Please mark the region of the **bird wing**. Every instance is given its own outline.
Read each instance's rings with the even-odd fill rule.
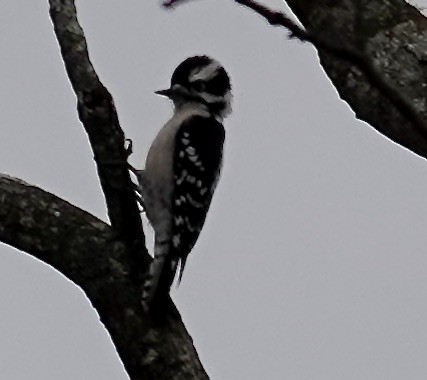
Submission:
[[[172,204],[174,220],[172,222],[172,247],[180,260],[180,268],[179,281],[181,280],[187,256],[195,244],[203,226],[220,173],[222,162],[222,156],[225,133],[223,126],[215,118],[196,115],[187,119],[180,128],[176,135],[174,158],[174,189],[172,199]]]

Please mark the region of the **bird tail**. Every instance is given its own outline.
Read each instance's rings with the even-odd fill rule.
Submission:
[[[178,277],[177,286],[180,285],[182,278],[186,262],[187,258],[188,257],[182,257],[180,260],[180,264],[179,273]]]
[[[167,299],[168,294],[176,273],[178,261],[177,257],[175,255],[171,255],[170,248],[170,242],[167,240],[155,240],[154,257],[150,265],[149,271],[143,287],[142,302],[143,307],[147,310],[153,302],[161,302]]]

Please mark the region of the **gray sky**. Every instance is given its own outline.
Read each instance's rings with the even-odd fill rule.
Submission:
[[[79,17],[88,38],[91,58],[102,80],[114,96],[122,127],[135,146],[132,162],[141,168],[149,144],[172,111],[168,101],[153,94],[154,90],[166,87],[177,64],[190,55],[206,53],[221,61],[232,78],[235,102],[232,116],[226,120],[227,135],[224,171],[203,233],[189,259],[181,287],[172,294],[211,379],[228,380],[287,379],[308,380],[425,379],[427,374],[427,194],[427,162],[383,137],[366,124],[356,120],[350,108],[342,102],[319,66],[316,54],[309,45],[286,40],[283,31],[271,27],[249,11],[236,6],[231,0],[199,0],[167,13],[154,1],[126,0],[78,1]],[[106,220],[104,203],[87,138],[76,117],[75,98],[65,74],[48,14],[47,1],[14,0],[0,2],[1,106],[0,170],[43,188]],[[0,378],[9,380],[46,379],[95,379],[118,380],[127,378],[105,330],[81,290],[48,266],[2,244],[0,274]],[[286,9],[280,0],[263,0],[266,4]],[[427,0],[419,1],[418,5],[427,6]]]

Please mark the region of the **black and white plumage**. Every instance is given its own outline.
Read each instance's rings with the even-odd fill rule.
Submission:
[[[231,90],[229,78],[223,67],[215,60],[206,56],[197,56],[186,59],[173,72],[170,89],[155,92],[170,98],[173,102],[175,107],[173,116],[158,133],[149,150],[144,171],[138,172],[139,188],[143,201],[147,217],[153,227],[155,235],[154,257],[144,285],[143,304],[146,308],[154,300],[162,300],[167,296],[175,276],[178,265],[180,265],[179,281],[181,280],[187,257],[194,246],[203,226],[221,170],[225,132],[222,123],[223,118],[231,112]]]

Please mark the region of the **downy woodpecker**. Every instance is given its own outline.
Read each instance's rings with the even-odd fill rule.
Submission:
[[[219,62],[207,56],[194,56],[183,61],[173,72],[170,89],[155,92],[171,99],[174,105],[174,112],[172,117],[158,133],[149,150],[146,160],[145,169],[137,172],[139,192],[142,198],[146,215],[154,230],[155,236],[154,258],[152,262],[144,285],[143,296],[143,304],[146,309],[152,301],[168,295],[179,264],[180,269],[178,279],[180,283],[188,254],[195,244],[203,226],[220,173],[222,164],[223,146],[225,134],[222,121],[231,111],[231,89],[229,77]]]

